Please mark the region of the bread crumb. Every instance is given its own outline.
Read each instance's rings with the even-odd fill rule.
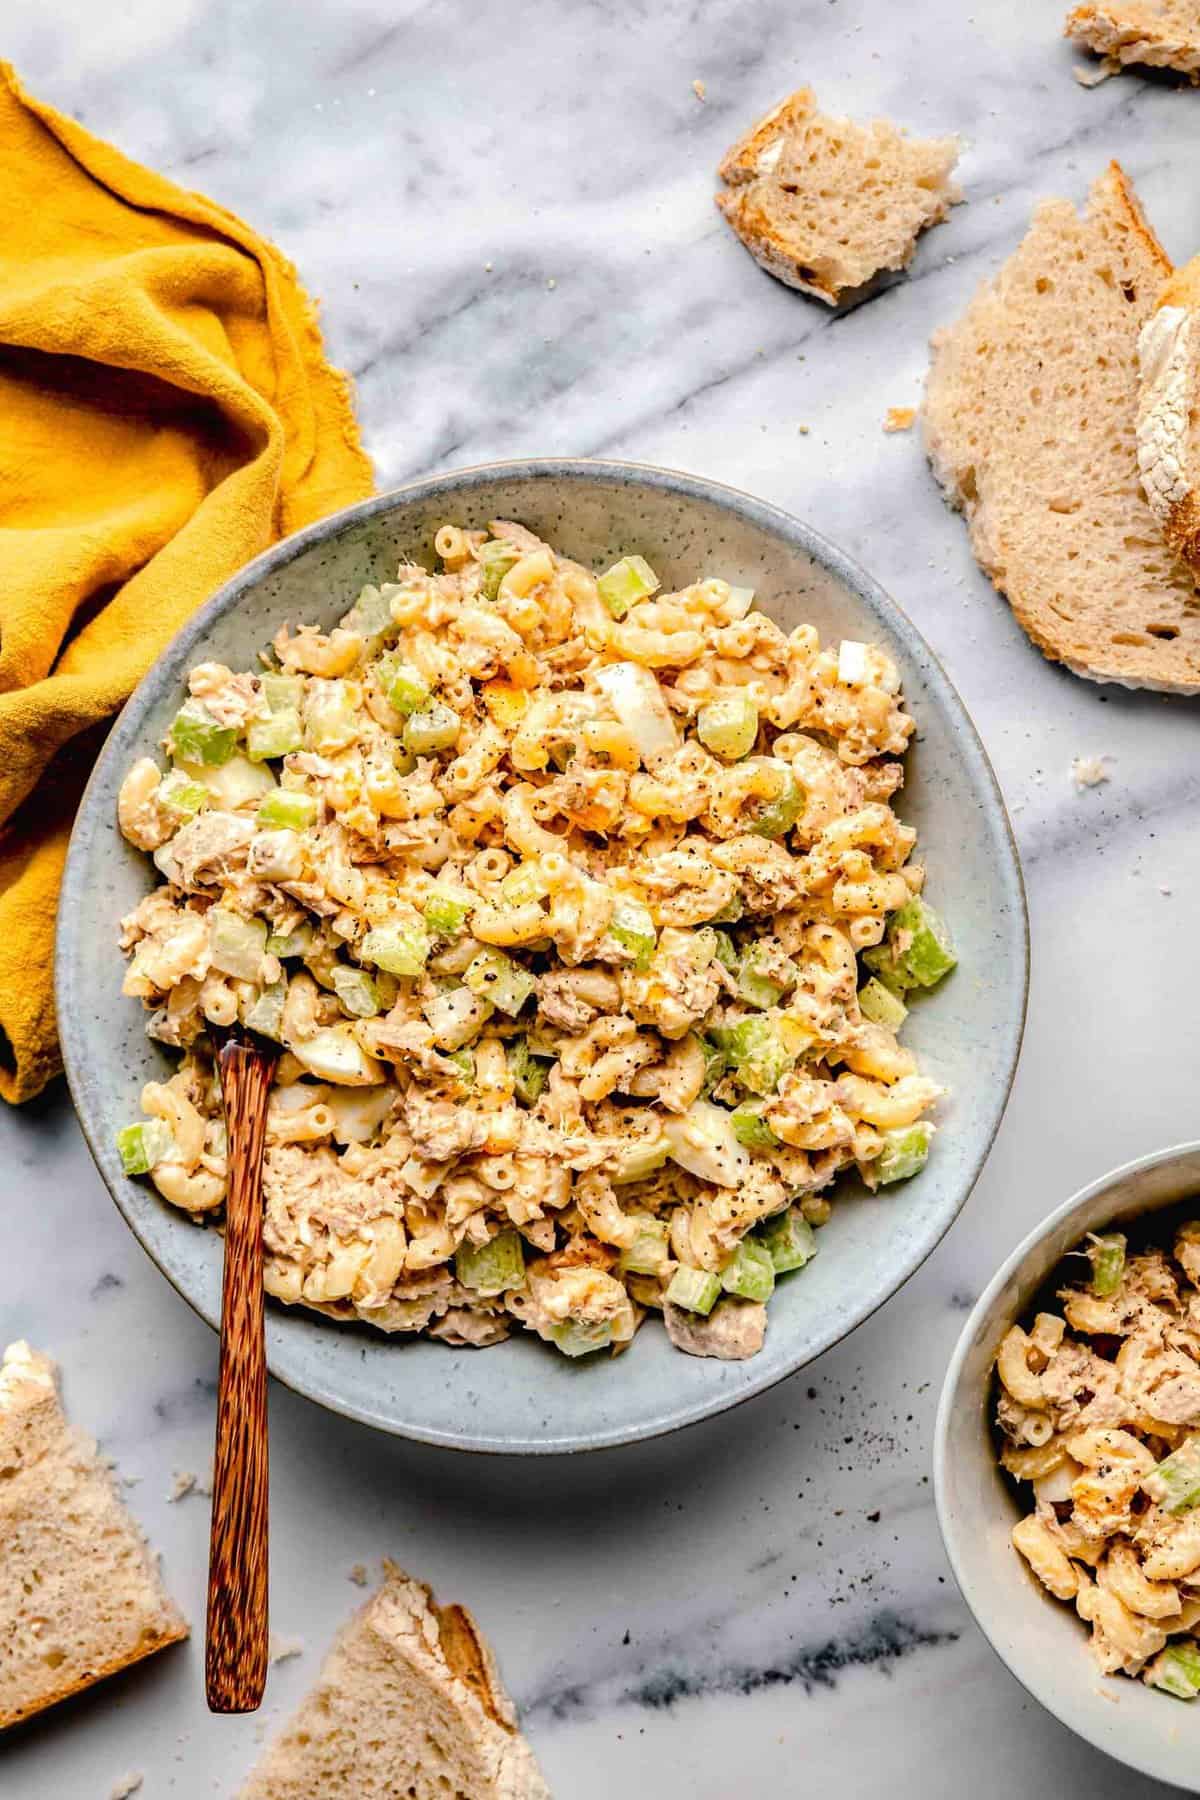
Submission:
[[[484,263],[484,270],[489,273],[493,271],[493,264],[490,260]]]
[[[799,435],[808,435],[810,431],[810,426],[801,424],[797,428]]]
[[[692,82],[692,89],[697,99],[703,103],[706,99],[706,86],[703,80],[697,79]]]
[[[1165,897],[1169,897],[1171,895],[1172,891],[1171,887],[1160,883],[1158,891]]]
[[[166,1496],[168,1503],[175,1503],[181,1500],[195,1490],[197,1483],[197,1477],[193,1471],[173,1471],[173,1486],[171,1492]]]
[[[271,1631],[269,1637],[268,1660],[273,1665],[302,1655],[305,1648],[305,1640],[299,1637],[286,1637]]]
[[[1121,65],[1119,60],[1107,57],[1094,64],[1076,64],[1073,69],[1074,78],[1079,85],[1089,89],[1097,86],[1120,72]]]
[[[348,1577],[356,1586],[365,1587],[368,1581],[368,1571],[365,1565],[360,1562],[352,1566],[348,1573]]]
[[[1077,790],[1081,791],[1086,788],[1092,788],[1107,782],[1111,779],[1104,765],[1111,759],[1106,753],[1098,756],[1078,756],[1073,759],[1071,766],[1071,777]]]
[[[905,432],[911,429],[917,416],[915,407],[907,407],[893,407],[888,409],[883,424],[883,429],[885,433]]]
[[[142,1772],[131,1772],[118,1779],[110,1791],[109,1800],[124,1800],[142,1788],[144,1778]]]
[[[553,278],[549,278],[546,282],[547,289],[553,291],[557,286],[557,281]]]

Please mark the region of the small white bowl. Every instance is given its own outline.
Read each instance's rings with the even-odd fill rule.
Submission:
[[[1020,1513],[1013,1485],[998,1466],[991,1424],[993,1360],[1007,1328],[1021,1318],[1062,1257],[1091,1232],[1126,1223],[1195,1195],[1200,1214],[1200,1142],[1169,1148],[1123,1166],[1089,1185],[1052,1214],[1014,1250],[976,1303],[950,1361],[935,1428],[934,1481],[939,1522],[953,1572],[969,1608],[993,1648],[1025,1689],[1061,1722],[1091,1744],[1131,1768],[1194,1793],[1200,1793],[1200,1701],[1187,1705],[1126,1676],[1102,1677],[1089,1652],[1087,1629],[1070,1606],[1047,1594],[1012,1547],[1009,1534]]]

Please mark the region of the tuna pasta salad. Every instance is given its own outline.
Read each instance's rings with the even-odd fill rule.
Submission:
[[[165,761],[136,761],[119,793],[120,830],[152,858],[163,880],[123,922],[127,993],[145,1002],[150,1036],[182,1053],[178,1073],[143,1090],[143,1119],[120,1131],[123,1164],[193,1216],[216,1215],[225,1195],[225,1138],[210,1029],[240,1023],[282,1046],[270,1105],[264,1179],[266,1287],[280,1301],[460,1345],[492,1345],[520,1323],[569,1356],[627,1345],[650,1311],[686,1353],[740,1359],[760,1349],[775,1280],[810,1260],[838,1172],[855,1168],[870,1187],[904,1180],[925,1164],[938,1088],[897,1040],[912,993],[935,985],[955,964],[945,929],[924,898],[912,831],[891,810],[912,728],[891,659],[865,642],[822,647],[810,625],[786,633],[753,607],[753,591],[710,578],[666,594],[644,558],[629,554],[599,575],[561,556],[517,523],[495,522],[486,533],[445,525],[436,533],[437,572],[404,564],[394,583],[366,588],[332,631],[284,627],[254,672],[200,663],[164,742]]]
[[[1033,1509],[1013,1528],[1013,1543],[1049,1592],[1074,1606],[1091,1628],[1091,1648],[1104,1673],[1125,1673],[1187,1701],[1200,1692],[1200,1242],[1200,1220],[1181,1226],[1169,1251],[1155,1247],[1129,1256],[1123,1234],[1094,1237],[1086,1248],[1091,1277],[1059,1292],[1062,1312],[1039,1312],[1028,1332],[1016,1326],[1005,1336],[998,1358],[997,1421],[1005,1442],[1000,1461],[1031,1497]]]

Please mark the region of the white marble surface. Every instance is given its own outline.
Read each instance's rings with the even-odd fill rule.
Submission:
[[[1200,95],[1128,76],[1086,93],[1057,34],[1063,1],[645,0],[307,0],[41,0],[5,9],[5,50],[34,89],[184,183],[201,186],[279,239],[321,298],[332,353],[353,371],[381,484],[497,455],[598,452],[678,465],[742,486],[802,514],[861,557],[927,632],[977,719],[1012,807],[1029,885],[1035,964],[1025,1055],[993,1157],[959,1224],[904,1292],[840,1348],[759,1402],[658,1445],[552,1467],[479,1462],[392,1442],[273,1392],[274,1623],[307,1649],[274,1669],[260,1720],[214,1720],[203,1711],[200,1638],[14,1736],[0,1750],[4,1800],[101,1800],[124,1771],[143,1770],[147,1797],[232,1795],[266,1726],[296,1702],[334,1628],[360,1597],[347,1571],[387,1552],[475,1608],[494,1640],[558,1800],[890,1791],[902,1797],[1163,1794],[1072,1739],[1020,1692],[978,1635],[952,1584],[934,1523],[927,1464],[937,1388],[966,1307],[1012,1242],[1071,1190],[1129,1156],[1197,1134],[1196,882],[1200,874],[1200,717],[1196,705],[1094,688],[1044,664],[971,563],[961,525],[939,502],[914,436],[883,436],[884,409],[917,400],[929,336],[1014,243],[1039,192],[1081,193],[1111,154],[1122,157],[1177,259],[1200,238]],[[0,1335],[25,1334],[61,1357],[69,1406],[118,1459],[175,1590],[200,1628],[208,1519],[203,1499],[167,1503],[174,1471],[207,1467],[216,1344],[129,1237],[99,1184],[61,1091],[1,1123],[7,1225]],[[840,320],[766,278],[726,233],[710,203],[718,154],[748,121],[803,80],[831,107],[964,134],[968,204],[922,243],[910,278]],[[1080,795],[1068,779],[1073,755],[1108,753],[1111,782]]]

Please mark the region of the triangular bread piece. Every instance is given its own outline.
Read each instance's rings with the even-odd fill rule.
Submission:
[[[11,1725],[186,1636],[187,1625],[167,1593],[138,1527],[118,1497],[110,1471],[97,1457],[95,1444],[70,1428],[59,1405],[53,1361],[19,1341],[5,1350],[0,1375],[0,1728]]]
[[[913,139],[887,120],[874,120],[864,125],[820,114],[812,89],[802,87],[777,106],[730,149],[718,171],[728,190],[717,195],[717,206],[759,264],[783,282],[833,305],[883,271],[906,267],[921,230],[942,220],[962,193],[950,177],[958,155],[957,138]]]
[[[977,559],[1009,601],[1021,625],[1046,655],[1095,680],[1183,693],[1200,692],[1200,599],[1190,576],[1166,543],[1142,490],[1137,459],[1138,335],[1171,268],[1122,170],[1115,162],[1094,185],[1082,215],[1065,199],[1042,202],[1025,238],[997,275],[978,291],[959,323],[936,334],[923,411],[925,441],[933,468],[951,503],[965,510]]]
[[[449,1800],[549,1800],[549,1795],[487,1645],[469,1613],[459,1606],[438,1607],[430,1590],[387,1562],[382,1586],[340,1632],[324,1661],[317,1684],[255,1768],[237,1800]]]
[[[1077,5],[1067,17],[1064,34],[1083,46],[1108,59],[1110,66],[1125,67],[1135,65],[1173,69],[1189,75],[1193,83],[1200,82],[1200,9],[1193,0],[1108,0],[1104,3]]]

